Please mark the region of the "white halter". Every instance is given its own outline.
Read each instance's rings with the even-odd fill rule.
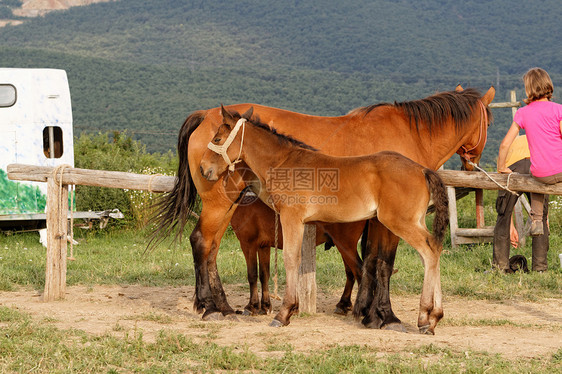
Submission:
[[[221,145],[216,145],[211,142],[208,143],[208,148],[212,151],[222,156],[225,161],[228,165],[228,171],[233,172],[236,164],[242,161],[240,159],[244,137],[246,118],[240,118],[227,138],[225,142]],[[242,126],[242,135],[239,154],[235,161],[231,162],[227,154],[228,147],[230,146],[239,131]]]

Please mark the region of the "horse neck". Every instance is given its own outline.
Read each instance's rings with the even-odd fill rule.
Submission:
[[[270,169],[280,166],[290,155],[296,148],[288,144],[281,142],[276,135],[264,129],[259,128],[251,124],[247,124],[245,137],[243,141],[242,148],[241,158],[258,177],[265,180]]]
[[[448,160],[464,145],[473,137],[475,133],[482,130],[479,121],[474,121],[469,125],[465,125],[462,129],[456,130],[455,125],[451,119],[440,131],[434,131],[431,136],[428,133],[425,137],[420,136],[421,142],[426,151],[425,153],[426,159],[424,165],[436,170]]]

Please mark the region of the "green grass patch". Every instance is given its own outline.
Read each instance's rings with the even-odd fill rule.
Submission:
[[[89,335],[79,330],[63,330],[30,321],[27,315],[10,308],[0,308],[0,315],[4,324],[0,338],[0,372],[36,372],[40,373],[67,372],[94,373],[103,372],[151,372],[166,373],[189,372],[222,372],[311,373],[315,372],[330,373],[415,373],[423,371],[430,373],[456,373],[460,372],[481,373],[532,373],[559,372],[562,367],[562,349],[550,357],[509,361],[500,356],[476,351],[456,351],[431,344],[414,348],[405,347],[402,352],[390,354],[384,352],[384,347],[372,348],[356,345],[342,346],[336,345],[324,350],[312,350],[305,353],[297,352],[291,344],[270,341],[267,345],[267,352],[282,351],[282,357],[259,357],[244,346],[220,346],[211,342],[196,343],[182,334],[161,330],[154,343],[145,342],[141,329],[128,330],[114,329],[121,337],[107,334],[102,336]]]
[[[166,241],[147,253],[148,231],[113,229],[92,232],[76,229],[76,238],[81,243],[74,248],[75,261],[68,261],[67,281],[69,285],[130,284],[149,286],[178,286],[195,284],[193,261],[189,241],[185,239],[178,246]],[[548,254],[549,271],[542,273],[527,273],[503,274],[499,272],[484,272],[491,269],[492,244],[464,246],[454,249],[446,245],[441,258],[441,273],[443,293],[476,299],[499,300],[512,299],[535,301],[544,298],[559,298],[562,293],[562,274],[556,249],[562,247],[562,238],[556,232],[551,237],[551,249]],[[38,233],[23,233],[12,235],[0,234],[0,291],[12,291],[22,286],[40,290],[44,288],[45,268],[45,250],[39,242]],[[420,294],[423,280],[423,266],[417,252],[407,244],[400,242],[394,267],[399,270],[391,279],[392,294]],[[230,228],[222,241],[217,260],[218,267],[223,283],[245,285],[247,281],[245,260],[238,241]],[[327,252],[320,245],[317,249],[317,284],[325,292],[341,293],[346,279],[340,253],[334,248]],[[279,251],[279,282],[282,286],[285,281],[282,251]],[[517,249],[516,253],[524,255],[531,263],[531,241],[523,248]],[[194,225],[190,222],[185,232],[190,233]],[[272,250],[272,273],[274,255]],[[273,290],[273,279],[269,287]]]

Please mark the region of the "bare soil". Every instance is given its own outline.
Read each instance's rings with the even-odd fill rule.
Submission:
[[[339,299],[338,295],[318,292],[318,314],[293,317],[289,326],[281,328],[268,327],[273,315],[252,317],[239,315],[218,321],[202,321],[200,316],[192,310],[193,287],[96,286],[92,288],[77,286],[67,288],[66,300],[46,303],[36,291],[25,290],[0,293],[0,305],[14,308],[30,314],[36,322],[51,324],[61,329],[79,329],[91,334],[110,334],[121,336],[134,330],[142,331],[145,341],[154,341],[159,331],[165,329],[186,335],[196,341],[211,341],[220,345],[241,348],[246,347],[258,355],[272,355],[271,346],[291,345],[295,351],[304,352],[341,345],[366,345],[383,352],[398,352],[430,344],[458,351],[474,350],[500,354],[508,359],[514,359],[550,356],[562,347],[562,299],[548,299],[538,302],[469,300],[456,297],[448,297],[444,299],[445,317],[437,327],[435,336],[418,335],[416,325],[419,301],[417,296],[393,296],[392,303],[394,311],[403,322],[408,332],[404,333],[392,331],[366,329],[350,315],[344,317],[332,314],[332,310]],[[242,309],[247,301],[247,285],[228,285],[225,290],[234,309]],[[274,301],[274,312],[280,308],[280,301]]]

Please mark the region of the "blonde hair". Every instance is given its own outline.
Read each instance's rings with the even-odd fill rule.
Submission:
[[[527,99],[522,100],[527,104],[544,98],[551,100],[553,92],[553,84],[551,79],[548,73],[543,69],[537,67],[529,69],[524,75],[523,80],[527,97]]]

